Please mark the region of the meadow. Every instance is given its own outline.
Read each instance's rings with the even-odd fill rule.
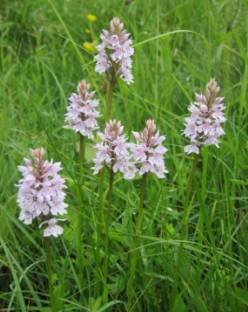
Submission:
[[[92,312],[115,311],[189,311],[248,312],[248,156],[248,2],[244,0],[93,0],[10,0],[1,0],[0,5],[0,251],[0,311],[88,311]],[[89,81],[99,100],[99,130],[103,132],[108,98],[104,76],[95,72],[94,58],[102,29],[108,29],[110,20],[117,15],[133,38],[133,83],[129,85],[118,78],[113,91],[111,118],[120,120],[129,139],[134,140],[130,132],[143,130],[146,119],[154,119],[161,134],[167,136],[164,145],[168,150],[164,156],[168,173],[163,180],[152,174],[147,175],[145,192],[138,176],[130,181],[124,180],[121,174],[116,173],[112,187],[112,203],[109,204],[109,174],[106,168],[100,176],[92,173],[95,140],[86,139],[84,143],[84,166],[80,162],[79,136],[65,126],[64,118],[68,104],[68,98],[82,78]],[[61,162],[61,174],[67,186],[65,200],[68,206],[63,236],[48,238],[50,249],[46,248],[42,234],[35,220],[32,225],[25,225],[18,218],[20,211],[17,201],[17,183],[21,176],[17,168],[29,154],[29,148],[43,147],[47,150],[46,158]],[[204,146],[197,158],[184,153],[184,147],[189,143],[183,134],[185,117],[189,115],[188,106],[194,99],[194,93],[204,92],[205,84],[214,76],[220,86],[220,95],[225,97],[225,134],[221,138],[220,147]],[[137,216],[143,199],[142,222],[137,232]],[[107,214],[108,229],[106,230],[104,214]]]

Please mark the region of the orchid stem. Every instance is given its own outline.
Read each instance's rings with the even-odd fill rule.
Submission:
[[[107,195],[107,208],[105,216],[105,255],[103,267],[104,285],[103,298],[105,303],[107,302],[108,296],[107,278],[108,274],[109,260],[109,230],[110,216],[112,205],[112,197],[113,187],[114,177],[113,166],[111,166],[109,176],[109,187]]]
[[[84,168],[85,152],[85,143],[84,136],[80,134],[79,135],[79,158],[80,174],[80,181],[82,185],[83,183],[83,178]]]
[[[78,216],[77,221],[78,221],[77,228],[77,265],[79,274],[80,284],[81,290],[80,288],[80,293],[82,293],[83,286],[84,282],[84,273],[83,252],[83,248],[82,235],[83,231],[82,226],[84,222],[83,221],[83,216],[82,212],[83,204],[83,197],[84,199],[83,193],[84,171],[85,149],[85,140],[83,135],[79,134],[79,169],[80,175],[79,179],[80,199],[80,204]]]
[[[103,300],[106,304],[108,297],[108,293],[107,280],[109,260],[109,217],[111,209],[112,203],[112,195],[113,183],[114,179],[113,164],[112,164],[110,169],[109,182],[109,188],[107,196],[108,207],[106,212],[104,211],[105,206],[104,201],[103,191],[104,171],[102,172],[100,176],[99,197],[102,221],[104,222],[105,240],[104,244],[105,252],[105,256],[103,266],[103,282],[104,286],[103,291]],[[106,105],[105,118],[105,122],[109,121],[112,116],[112,107],[113,93],[116,80],[115,76],[115,72],[113,70],[108,78],[107,84]]]
[[[128,307],[128,311],[130,310],[133,303],[133,299],[135,295],[135,291],[134,287],[135,281],[135,272],[136,270],[138,257],[139,249],[141,250],[142,247],[140,239],[144,213],[144,206],[145,196],[147,181],[147,173],[145,173],[142,178],[141,180],[140,199],[138,213],[136,221],[135,229],[135,233],[134,244],[132,252],[133,252],[130,256],[130,276],[127,285]]]
[[[102,229],[105,223],[104,210],[104,173],[105,173],[104,169],[102,169],[99,174],[98,177],[98,188],[99,198],[100,216],[100,220],[97,221],[97,242],[96,259],[97,267],[99,274],[98,278],[100,278],[101,274],[101,265],[100,261],[101,257],[101,243],[102,233]],[[96,291],[98,295],[99,288],[98,283],[96,286]]]
[[[48,279],[49,297],[51,310],[52,312],[56,312],[53,289],[52,274],[52,260],[50,244],[49,239],[48,237],[44,237],[44,243],[46,255],[46,263],[48,278]]]
[[[112,116],[112,107],[113,93],[116,81],[115,74],[114,72],[113,72],[108,80],[107,87],[106,104],[106,113],[105,120],[108,121]]]
[[[196,171],[197,166],[198,156],[196,155],[194,155],[194,159],[192,165],[188,182],[186,190],[185,198],[184,203],[184,209],[183,222],[182,220],[183,226],[183,232],[184,238],[186,238],[187,240],[188,234],[188,225],[190,213],[191,209],[190,200],[192,193],[193,183]]]

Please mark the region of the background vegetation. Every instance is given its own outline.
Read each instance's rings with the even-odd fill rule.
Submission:
[[[82,45],[86,42],[97,43],[101,29],[107,27],[112,16],[120,17],[133,37],[135,46],[134,69],[134,83],[129,87],[119,80],[113,101],[113,116],[121,120],[127,131],[143,129],[145,119],[154,117],[162,134],[166,134],[168,151],[166,161],[169,173],[166,179],[161,181],[151,176],[147,193],[141,249],[135,287],[136,300],[131,311],[248,311],[248,245],[247,138],[248,110],[247,97],[248,75],[248,2],[244,0],[142,0],[127,1],[121,0],[96,0],[92,1],[66,0],[1,0],[0,7],[0,178],[0,311],[48,311],[48,292],[44,249],[41,235],[36,225],[26,226],[17,220],[19,210],[16,204],[16,184],[20,176],[17,168],[30,147],[44,146],[48,152],[48,156],[62,162],[68,187],[69,220],[62,238],[52,240],[52,248],[54,271],[53,277],[57,311],[126,311],[126,286],[129,273],[129,264],[133,235],[133,219],[138,205],[139,181],[127,182],[118,177],[115,182],[110,237],[109,302],[103,303],[101,293],[102,276],[100,268],[96,262],[95,252],[98,247],[104,259],[103,251],[97,244],[96,230],[99,225],[98,180],[92,173],[92,147],[87,144],[87,157],[86,182],[84,186],[84,203],[78,201],[76,187],[78,176],[77,152],[75,148],[78,138],[73,132],[63,128],[68,95],[74,90],[78,81],[85,78],[89,80],[97,91],[103,113],[105,104],[104,89],[101,77],[94,72],[94,67],[92,46]],[[211,76],[216,77],[222,88],[221,92],[225,97],[227,122],[220,149],[213,147],[204,152],[198,163],[191,192],[189,188],[189,179],[193,158],[184,156],[183,148],[187,141],[182,137],[183,122],[189,102],[193,99],[195,91],[201,91]],[[80,214],[83,221],[83,232],[84,286],[80,297],[80,284],[75,266],[76,242],[74,230]],[[188,235],[182,236],[182,219],[188,192],[190,192]],[[90,13],[96,15],[98,20],[91,24],[85,16]],[[106,178],[103,189],[108,190]]]

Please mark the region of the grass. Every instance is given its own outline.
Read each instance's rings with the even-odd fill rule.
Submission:
[[[15,185],[20,177],[17,168],[30,147],[45,146],[48,156],[62,162],[68,187],[68,220],[63,237],[51,241],[53,264],[52,280],[56,311],[248,311],[248,245],[247,241],[248,219],[247,165],[248,119],[247,91],[248,79],[247,29],[248,25],[248,1],[172,0],[135,0],[127,5],[124,0],[66,1],[59,0],[13,1],[3,0],[0,4],[0,33],[0,151],[0,311],[49,311],[49,294],[43,241],[36,225],[26,226],[19,222]],[[105,97],[101,77],[94,72],[93,54],[83,50],[83,41],[98,40],[101,29],[107,27],[112,16],[119,16],[134,39],[135,53],[133,70],[135,82],[129,87],[119,80],[113,96],[113,116],[121,120],[127,131],[142,129],[146,118],[155,118],[161,133],[166,133],[168,151],[166,161],[169,174],[164,181],[151,176],[148,180],[139,252],[134,249],[134,215],[139,204],[139,179],[129,183],[117,175],[114,180],[112,209],[109,218],[109,245],[108,300],[104,302],[102,292],[104,278],[99,265],[104,259],[104,245],[99,234],[103,225],[99,206],[98,179],[92,175],[92,148],[89,141],[85,144],[87,166],[84,170],[83,200],[78,193],[79,171],[77,149],[78,136],[63,127],[68,95],[72,92],[80,79],[87,78],[94,87],[101,102],[101,111],[104,116]],[[189,102],[193,99],[194,92],[202,90],[212,75],[220,82],[222,93],[225,97],[227,121],[225,125],[226,134],[222,139],[220,150],[212,147],[202,152],[189,190],[189,178],[194,159],[184,155],[183,148],[186,142],[181,133]],[[129,259],[132,252],[137,255],[136,281],[133,285],[133,305],[128,308],[126,287],[130,272]],[[80,215],[82,223],[83,284],[78,273],[76,260],[78,239],[74,231]],[[97,21],[89,26],[86,17],[90,13],[97,15]],[[105,196],[108,188],[108,178],[105,174],[101,186]],[[188,220],[186,235],[184,230],[185,201],[187,205]],[[91,35],[85,32],[86,27],[90,29]]]

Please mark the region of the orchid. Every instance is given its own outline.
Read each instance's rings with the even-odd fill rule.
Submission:
[[[132,46],[132,41],[130,38],[130,34],[125,30],[122,22],[115,16],[110,23],[110,30],[103,30],[101,36],[101,43],[97,47],[98,53],[95,58],[96,60],[96,72],[101,73],[108,72],[112,70],[124,80],[128,84],[133,83],[133,78],[131,70],[132,68],[132,61],[131,57],[134,53],[134,50]]]
[[[63,228],[57,225],[57,220],[53,216],[64,215],[66,212],[67,205],[64,201],[65,197],[64,189],[66,188],[64,179],[60,175],[61,166],[59,162],[48,161],[44,159],[45,152],[43,148],[38,148],[31,151],[31,159],[24,158],[24,165],[18,167],[20,172],[23,174],[18,184],[18,191],[17,202],[21,209],[19,219],[25,224],[31,224],[34,219],[41,221],[41,226],[47,225],[44,231],[44,236],[51,236],[49,235],[57,236],[63,234]]]
[[[125,179],[132,179],[137,171],[131,156],[130,149],[130,144],[125,141],[127,141],[126,137],[123,133],[123,127],[119,121],[113,120],[106,123],[104,133],[99,132],[98,135],[100,139],[100,142],[96,144],[95,148],[97,152],[94,161],[94,174],[96,174],[105,166],[106,166],[112,169],[114,173],[119,172],[123,173]]]
[[[156,129],[156,123],[152,120],[146,120],[146,126],[142,132],[132,132],[135,138],[137,143],[132,146],[133,156],[135,161],[139,167],[139,174],[143,175],[146,173],[151,172],[155,174],[159,178],[164,178],[166,173],[168,172],[166,169],[163,157],[167,150],[162,144],[165,139],[165,136],[160,136],[159,132]]]
[[[223,97],[219,97],[217,96],[219,92],[220,88],[215,80],[211,79],[207,84],[205,94],[196,94],[196,101],[189,106],[190,116],[185,118],[185,129],[183,132],[186,137],[190,139],[190,145],[185,146],[184,150],[187,155],[192,153],[199,154],[201,145],[214,145],[219,147],[219,138],[225,133],[222,127],[222,125],[226,120],[223,112],[224,108]]]
[[[95,97],[95,92],[90,91],[90,84],[83,80],[78,83],[77,89],[77,93],[72,93],[69,99],[69,105],[67,109],[67,112],[65,116],[65,120],[68,128],[70,128],[76,132],[80,133],[81,135],[89,138],[93,138],[93,133],[98,127],[97,123],[97,119],[100,114],[96,109],[98,105],[98,101]]]

